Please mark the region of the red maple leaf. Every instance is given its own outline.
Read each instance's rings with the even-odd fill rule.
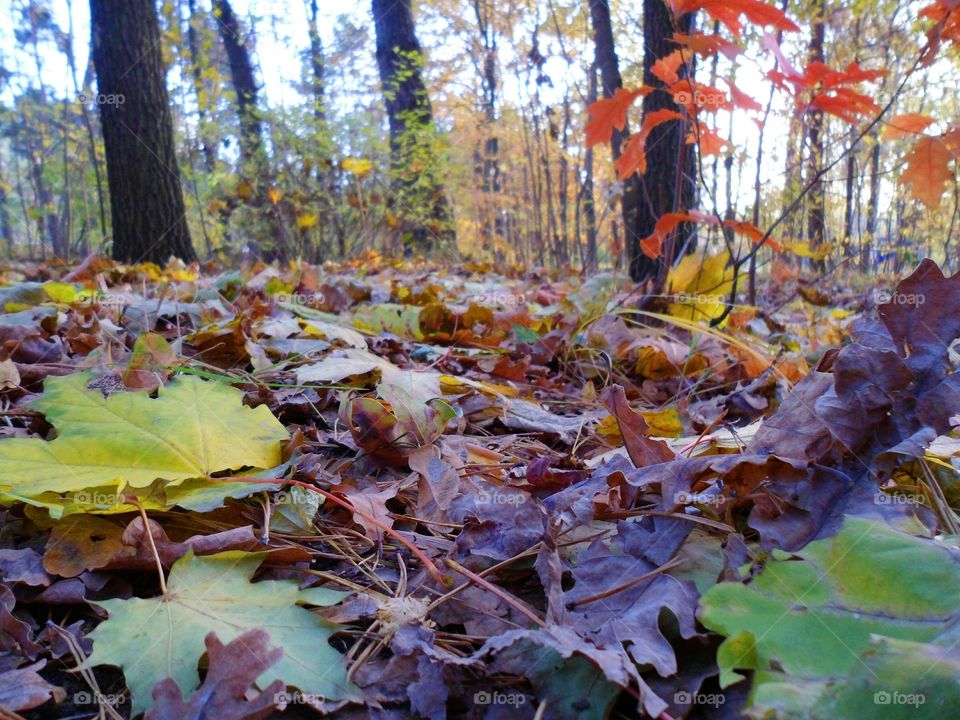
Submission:
[[[657,221],[651,234],[640,241],[640,248],[642,253],[651,259],[655,259],[660,256],[663,244],[667,238],[676,228],[680,224],[686,222],[693,222],[694,218],[690,214],[684,213],[664,213]]]
[[[673,120],[683,120],[684,116],[676,111],[665,109],[660,109],[649,113],[645,116],[640,130],[632,135],[624,147],[622,156],[615,163],[619,179],[624,180],[636,172],[645,173],[647,167],[645,149],[646,140],[652,130],[663,123]]]
[[[718,34],[707,34],[699,33],[689,34],[675,33],[672,38],[673,42],[683,46],[702,57],[709,57],[719,52],[733,62],[743,50],[740,46]]]
[[[634,89],[617,88],[613,97],[599,100],[589,105],[587,111],[589,118],[585,126],[586,142],[588,148],[596,144],[610,142],[614,129],[623,130],[626,125],[628,111],[637,98],[650,93],[650,87],[644,86]]]
[[[698,144],[701,155],[705,157],[715,155],[721,155],[730,144],[727,140],[723,138],[713,129],[701,124],[699,128],[691,129],[687,136],[687,144]]]
[[[739,17],[745,16],[749,22],[761,27],[772,27],[784,31],[799,31],[799,27],[788,18],[782,11],[760,0],[666,0],[676,19],[701,9],[705,11],[712,19],[721,23],[735,36],[739,37],[743,27]]]

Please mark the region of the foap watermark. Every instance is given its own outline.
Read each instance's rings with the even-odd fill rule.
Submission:
[[[281,707],[288,705],[303,704],[322,704],[328,699],[322,695],[311,693],[304,693],[298,690],[291,692],[282,691],[274,694],[274,703]]]
[[[474,704],[483,706],[496,705],[507,705],[515,707],[522,706],[526,701],[526,696],[521,693],[507,693],[499,691],[491,691],[484,690],[475,692],[474,697]]]
[[[276,302],[294,305],[300,305],[309,306],[321,304],[326,301],[326,297],[322,292],[304,293],[290,292],[292,293],[278,293],[272,296]]]
[[[484,489],[479,491],[475,496],[477,504],[500,505],[509,505],[518,506],[523,504],[527,501],[528,497],[524,494],[517,492],[504,492],[496,490],[490,491]]]
[[[121,705],[126,701],[127,697],[125,693],[104,694],[97,692],[82,691],[75,693],[72,697],[73,704],[78,706],[83,705],[104,704],[102,705],[116,706]]]
[[[680,90],[673,95],[677,103],[685,106],[690,105],[703,108],[717,108],[725,106],[728,102],[725,93],[718,91],[707,91],[699,89],[689,90]]]
[[[926,498],[921,494],[913,494],[905,493],[891,494],[881,491],[877,491],[874,496],[874,503],[878,505],[894,506],[898,505],[915,504],[923,504]]]
[[[873,292],[873,298],[876,305],[889,304],[921,307],[926,301],[925,295],[921,293],[904,293],[897,290],[892,292],[884,290],[876,289]]]
[[[725,703],[725,695],[721,693],[692,693],[685,691],[677,691],[674,696],[674,704],[679,705],[692,705],[707,706],[717,708]]]
[[[875,705],[903,705],[912,706],[916,708],[925,703],[925,695],[921,693],[904,693],[896,691],[890,692],[885,690],[876,692],[873,699]]]
[[[129,304],[130,298],[122,294],[112,293],[97,290],[80,293],[78,297],[82,302],[86,302],[92,304],[98,304],[102,306],[123,306]]]
[[[111,507],[123,504],[123,496],[115,493],[84,490],[74,493],[74,501],[79,504],[93,505],[103,507]]]
[[[269,503],[276,506],[283,505],[307,505],[314,501],[307,493],[313,491],[296,492],[284,490],[276,493]],[[315,496],[319,494],[314,493]]]
[[[470,297],[469,301],[475,304],[480,305],[517,306],[526,304],[528,302],[527,295],[523,293],[493,292],[484,292]]]
[[[687,492],[681,491],[674,495],[674,503],[683,505],[690,504],[714,504],[718,503],[720,499],[719,495],[715,494]]]
[[[719,294],[697,293],[690,294],[686,293],[681,293],[670,296],[670,300],[676,304],[689,305],[723,304],[728,300],[727,296]]]
[[[110,105],[119,106],[125,104],[125,96],[122,94],[84,93],[78,93],[76,97],[76,101],[81,104]]]

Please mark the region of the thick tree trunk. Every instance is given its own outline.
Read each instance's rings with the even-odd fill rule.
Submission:
[[[91,0],[92,52],[97,74],[99,93],[107,100],[99,103],[107,165],[113,235],[113,257],[124,262],[151,261],[162,264],[172,255],[189,262],[196,258],[189,234],[174,143],[169,97],[165,84],[159,26],[153,0]]]
[[[411,0],[373,0],[372,9],[375,23],[377,63],[389,122],[393,173],[394,209],[401,222],[401,237],[408,246],[424,252],[452,244],[454,234],[448,203],[438,176],[435,131],[430,103],[422,77],[423,53],[416,36]]]
[[[694,205],[696,194],[695,147],[686,143],[687,123],[679,121],[669,121],[653,129],[646,141],[647,171],[640,179],[642,195],[627,246],[630,256],[630,275],[636,282],[659,276],[660,282],[666,279],[665,269],[670,267],[684,244],[676,239],[685,237],[690,231],[688,226],[681,225],[664,246],[662,256],[654,261],[640,253],[639,241],[652,233],[658,219],[665,213],[686,211]],[[693,16],[688,14],[675,23],[667,4],[660,0],[644,0],[644,83],[652,87],[663,85],[651,71],[655,63],[675,50],[676,46],[671,39],[675,32],[686,33],[691,32]],[[643,117],[658,110],[678,108],[670,94],[661,90],[648,93],[643,102]]]
[[[623,85],[619,68],[619,63],[615,48],[610,15],[609,0],[591,0],[589,4],[594,35],[595,49],[595,62],[600,72],[602,97],[609,98]],[[623,225],[627,239],[626,250],[630,257],[638,251],[640,237],[634,237],[633,231],[636,221],[637,209],[641,201],[640,178],[636,174],[624,181],[621,197],[621,212]],[[621,155],[623,145],[631,132],[627,124],[622,131],[614,130],[611,139],[611,150],[615,162]],[[615,244],[619,245],[614,224]]]

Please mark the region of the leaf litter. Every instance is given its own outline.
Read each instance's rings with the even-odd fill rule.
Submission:
[[[738,307],[715,328],[716,298],[699,296],[723,263],[678,268],[669,285],[682,294],[638,310],[628,286],[610,274],[595,278],[390,263],[373,256],[342,266],[253,267],[227,274],[98,262],[99,274],[63,283],[38,265],[7,269],[0,322],[3,428],[0,443],[0,704],[23,717],[262,718],[276,716],[475,718],[737,717],[898,717],[944,717],[960,705],[956,676],[960,389],[956,344],[960,331],[960,282],[926,260],[876,307],[867,291],[826,307],[795,291],[771,310]]]

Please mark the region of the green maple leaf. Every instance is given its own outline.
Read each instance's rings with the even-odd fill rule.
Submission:
[[[89,667],[106,664],[121,666],[131,693],[134,717],[152,706],[151,688],[167,676],[174,679],[185,697],[199,686],[198,662],[205,651],[204,639],[211,630],[225,644],[253,628],[268,631],[271,646],[283,648],[281,660],[271,668],[264,657],[264,671],[255,683],[261,690],[277,679],[306,693],[333,700],[354,696],[355,689],[348,681],[342,656],[327,642],[340,627],[323,619],[300,605],[333,605],[347,594],[321,588],[301,590],[293,580],[249,582],[266,554],[231,551],[197,558],[191,552],[174,564],[168,577],[166,594],[160,597],[104,600],[97,602],[110,616],[90,634],[95,649],[84,665]]]
[[[960,553],[953,544],[913,536],[879,521],[848,516],[838,535],[812,542],[795,554],[798,559],[772,559],[749,584],[722,581],[701,597],[700,622],[706,627],[727,637],[717,651],[721,688],[743,679],[738,669],[754,670],[750,714],[765,717],[843,718],[938,718],[954,716],[946,708],[960,708],[960,687],[953,673],[960,665],[960,654],[953,650],[960,640]],[[929,704],[918,714],[914,705],[898,704],[889,698],[925,693]],[[876,694],[876,708],[866,704]]]
[[[45,492],[63,493],[107,485],[146,487],[158,479],[173,481],[206,477],[218,471],[245,467],[270,468],[281,461],[281,443],[289,436],[281,423],[263,406],[253,409],[242,406],[243,393],[223,383],[207,382],[191,376],[181,376],[159,390],[156,400],[141,392],[117,392],[105,398],[99,391],[86,389],[91,376],[85,373],[47,379],[44,394],[32,404],[57,428],[58,436],[53,441],[19,438],[0,441],[0,494],[20,499],[35,497]]]

